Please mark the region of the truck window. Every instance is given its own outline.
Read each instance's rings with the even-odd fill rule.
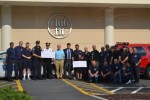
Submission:
[[[144,48],[142,47],[133,47],[137,49],[137,53],[142,56],[145,56],[146,54],[146,52]]]

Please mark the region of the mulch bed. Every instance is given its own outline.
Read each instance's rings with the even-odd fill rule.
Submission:
[[[102,97],[102,95],[99,97],[107,98],[105,99],[112,100],[150,100],[150,94],[116,94],[112,95],[103,95]]]

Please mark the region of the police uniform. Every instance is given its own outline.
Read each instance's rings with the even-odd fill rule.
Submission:
[[[49,78],[53,78],[52,71],[52,66],[51,62],[52,64],[52,59],[50,58],[43,58],[42,60],[44,64],[43,67],[43,73],[44,79]],[[47,49],[46,47],[43,51],[47,51],[52,52],[52,49],[50,48]],[[47,41],[46,46],[50,46],[50,42],[49,44]]]
[[[40,58],[33,56],[33,79],[36,80],[36,76],[39,78],[37,79],[42,79],[41,72],[41,58]],[[35,55],[41,56],[41,54],[42,48],[39,46],[35,46],[32,50],[32,54],[37,54]],[[36,44],[40,44],[40,41],[36,41]]]
[[[22,79],[23,75],[22,77],[23,73],[23,69],[22,56],[22,52],[24,48],[21,46],[17,46],[14,48],[15,52],[15,68],[14,66],[15,70],[15,75],[16,79],[19,79],[17,78]],[[19,72],[19,76],[18,74]]]
[[[32,63],[31,64],[31,59],[23,58],[23,68],[26,69],[31,69]],[[32,57],[32,50],[29,48],[24,48],[22,52],[22,55],[25,55],[27,57]]]
[[[135,82],[139,83],[140,75],[140,66],[138,66],[140,65],[136,66],[136,62],[137,64],[141,58],[141,56],[139,54],[135,53],[133,53],[132,58],[132,62],[134,74]]]
[[[6,61],[7,63],[7,77],[8,81],[12,81],[12,73],[14,65],[15,54],[15,50],[12,48],[8,48],[6,53],[7,55]]]
[[[114,83],[118,83],[121,84],[121,68],[120,64],[114,64],[113,62],[112,67],[113,77],[114,75],[113,80]]]

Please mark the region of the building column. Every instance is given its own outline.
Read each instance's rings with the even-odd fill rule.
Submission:
[[[107,45],[105,44],[114,45],[114,8],[106,8],[105,11],[105,24],[104,37],[104,44]]]
[[[7,4],[3,5],[2,4],[1,11],[1,16],[2,14],[1,19],[1,23],[2,21],[1,26],[2,24],[1,33],[1,48],[2,50],[6,50],[9,46],[9,44],[11,41],[11,35],[12,31],[11,33],[12,29],[11,24],[12,20],[11,11],[11,6]]]

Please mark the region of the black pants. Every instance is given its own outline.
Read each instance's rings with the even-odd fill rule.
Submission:
[[[68,76],[71,76],[71,72],[73,68],[72,67],[72,60],[67,60],[65,61],[64,70],[64,75],[66,76],[67,71],[68,72]]]
[[[22,79],[23,75],[23,64],[22,60],[15,60],[15,67],[14,65],[15,73],[15,77],[21,79]]]
[[[43,74],[44,78],[50,78],[52,75],[52,69],[51,62],[49,60],[48,62],[44,62],[43,69]]]
[[[140,67],[138,66],[134,66],[133,69],[133,73],[135,80],[135,82],[139,82],[140,76]]]
[[[15,61],[11,59],[7,59],[7,78],[8,80],[12,79],[12,74],[14,62]]]
[[[33,78],[37,79],[36,78],[36,77],[41,78],[41,60],[33,60]]]

